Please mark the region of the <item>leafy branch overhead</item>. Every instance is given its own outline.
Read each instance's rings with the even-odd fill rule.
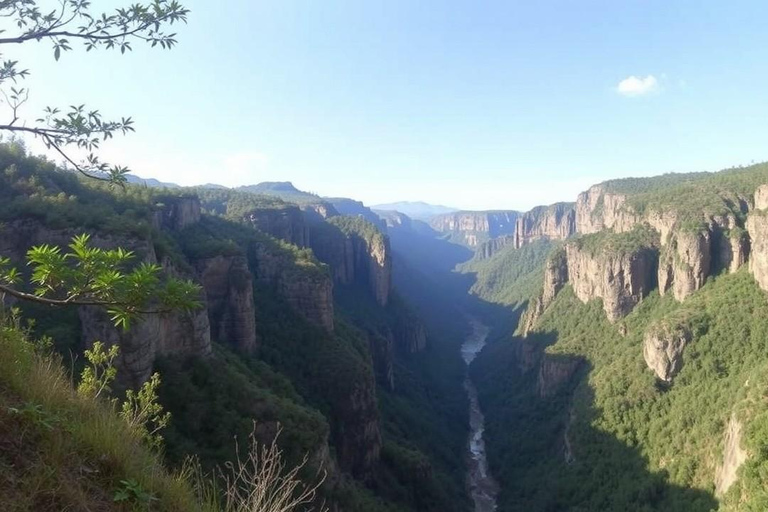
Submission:
[[[27,261],[32,270],[29,282],[35,289],[29,293],[17,288],[23,282],[21,272],[12,266],[9,259],[0,257],[0,298],[4,295],[53,306],[98,306],[106,308],[116,326],[128,328],[131,320],[142,314],[161,313],[179,310],[190,310],[200,307],[199,299],[200,287],[193,282],[170,277],[161,280],[161,269],[159,265],[142,262],[127,271],[135,255],[123,249],[105,250],[89,246],[89,235],[75,236],[69,246],[71,252],[63,253],[59,247],[44,245],[34,247],[27,252]]]
[[[132,50],[132,44],[137,41],[170,50],[177,42],[176,33],[168,31],[170,27],[179,22],[186,22],[189,11],[176,0],[155,0],[145,3],[138,3],[106,13],[96,13],[91,10],[91,2],[84,0],[58,0],[58,6],[46,11],[38,5],[38,0],[0,0],[0,20],[4,19],[13,23],[14,29],[0,28],[0,45],[21,44],[30,41],[46,41],[52,45],[54,59],[59,60],[64,52],[72,51],[74,44],[81,43],[87,51],[98,49],[119,49],[121,53]],[[66,111],[48,106],[42,115],[30,125],[20,121],[20,109],[29,98],[29,90],[18,85],[31,73],[16,60],[3,58],[4,52],[0,52],[0,90],[10,111],[10,121],[0,125],[0,129],[11,133],[30,134],[42,140],[47,147],[55,151],[84,176],[122,184],[126,181],[127,168],[102,162],[94,152],[102,142],[119,133],[125,134],[134,131],[132,118],[106,121],[98,110],[87,110],[84,105],[70,106]],[[66,150],[69,146],[89,152],[84,160],[77,162]]]

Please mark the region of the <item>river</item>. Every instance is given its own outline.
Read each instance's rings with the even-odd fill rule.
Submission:
[[[474,503],[474,512],[493,512],[497,509],[496,498],[498,491],[498,486],[489,471],[484,438],[484,417],[480,408],[476,389],[467,372],[464,384],[470,403],[470,432],[467,448],[468,470],[468,481],[471,497]],[[469,320],[472,330],[463,343],[461,348],[462,356],[468,367],[485,345],[490,328],[471,316]]]

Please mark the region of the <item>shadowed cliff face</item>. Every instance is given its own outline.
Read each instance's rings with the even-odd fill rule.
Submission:
[[[300,247],[308,247],[310,244],[310,230],[305,220],[304,213],[296,206],[286,206],[281,208],[253,210],[245,216],[245,220],[255,228],[276,238],[284,240]]]
[[[220,256],[196,261],[195,265],[206,295],[208,312],[212,337],[222,343],[228,344],[244,352],[253,352],[257,346],[255,318],[255,308],[253,296],[253,279],[245,256]]]

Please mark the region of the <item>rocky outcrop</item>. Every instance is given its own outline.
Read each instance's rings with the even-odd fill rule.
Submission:
[[[410,217],[400,212],[392,210],[373,210],[385,224],[387,229],[392,228],[408,230],[411,231],[413,222]]]
[[[308,269],[301,271],[301,266],[294,266],[292,261],[288,261],[285,255],[275,251],[265,244],[258,244],[254,248],[256,279],[261,282],[271,287],[300,315],[313,324],[329,332],[333,332],[334,327],[333,285],[330,276],[325,269],[319,268]]]
[[[308,247],[310,244],[310,229],[301,210],[296,206],[291,205],[279,208],[267,208],[254,210],[245,215],[245,220],[255,228],[274,237],[301,247]]]
[[[768,291],[768,210],[768,184],[759,187],[756,192],[754,200],[755,204],[755,210],[750,213],[747,219],[746,226],[751,242],[749,262],[749,269],[752,274],[762,289]]]
[[[478,245],[475,251],[474,259],[479,260],[484,260],[490,258],[504,248],[508,246],[515,245],[516,239],[515,235],[506,235],[501,237],[491,239]]]
[[[652,247],[642,246],[630,251],[602,251],[595,253],[585,250],[575,243],[566,244],[568,278],[577,297],[584,303],[596,298],[603,298],[603,307],[610,322],[614,322],[631,311],[655,286],[658,260],[658,251]]]
[[[712,236],[709,230],[701,230],[695,232],[685,231],[674,233],[671,240],[664,249],[659,263],[658,276],[659,289],[661,296],[671,289],[677,301],[682,301],[691,294],[702,287],[711,271],[712,256]]]
[[[735,483],[738,477],[738,470],[746,460],[748,456],[747,452],[741,448],[742,426],[734,414],[733,414],[727,424],[724,435],[723,459],[722,464],[717,467],[715,478],[715,491],[717,496],[721,496],[726,493],[731,486]]]
[[[369,330],[367,334],[371,351],[371,355],[376,376],[376,382],[392,392],[395,388],[394,369],[394,348],[395,342],[393,334],[387,331],[384,335]]]
[[[163,202],[155,205],[156,209],[153,215],[152,222],[154,227],[159,230],[175,231],[179,231],[200,221],[201,215],[201,204],[199,199],[195,196],[181,196],[177,197],[166,197]]]
[[[206,295],[208,306],[208,311],[212,338],[245,352],[251,352],[257,347],[257,340],[252,275],[248,267],[247,259],[243,256],[219,256],[196,261],[195,266]]]
[[[302,204],[298,206],[303,213],[305,218],[310,225],[314,223],[321,222],[331,217],[339,215],[338,211],[330,204],[325,202],[317,202],[319,203]]]
[[[372,210],[364,205],[362,202],[347,198],[325,198],[340,215],[359,217],[364,219],[383,231],[386,231],[386,223]]]
[[[385,306],[388,302],[392,284],[392,257],[389,239],[367,223],[358,230],[352,228],[343,230],[333,224],[328,223],[317,227],[312,242],[312,249],[319,260],[329,265],[335,283],[346,285],[359,284],[366,287],[379,305]],[[366,234],[362,232],[366,227],[371,230]]]
[[[538,319],[552,302],[557,294],[568,281],[568,263],[566,250],[559,249],[551,255],[546,262],[544,272],[544,280],[542,294],[531,301],[521,321],[522,328],[520,333],[524,336],[533,329]]]
[[[539,206],[521,215],[517,219],[514,237],[514,245],[517,249],[533,241],[541,239],[552,240],[563,240],[573,235],[576,231],[576,213],[573,203],[557,203],[549,206]]]
[[[627,195],[607,192],[604,185],[596,185],[578,195],[575,207],[575,231],[582,234],[596,233],[605,229],[611,229],[617,232],[623,232],[631,230],[641,220],[639,216],[625,206]]]
[[[117,343],[120,347],[120,354],[116,363],[119,381],[125,386],[138,387],[150,377],[156,357],[170,355],[186,356],[193,355],[205,356],[211,353],[210,329],[206,309],[205,295],[201,294],[202,308],[189,312],[144,315],[132,323],[131,328],[126,331],[115,328],[108,313],[101,308],[83,307],[79,309],[83,344],[89,348],[96,340],[110,346]],[[27,250],[34,245],[46,244],[63,247],[69,245],[73,236],[81,234],[83,230],[51,229],[34,220],[21,220],[6,225],[0,237],[0,253],[22,263]],[[90,245],[103,249],[113,249],[118,247],[135,252],[135,262],[158,263],[154,248],[149,241],[137,238],[106,235],[101,233],[91,233]],[[180,206],[173,215],[166,216],[169,222],[178,227],[195,218],[178,213],[191,211],[189,206]],[[164,273],[184,278],[194,277],[178,270],[169,260],[160,261]]]
[[[540,398],[544,398],[549,397],[555,394],[570,382],[582,363],[581,359],[555,355],[545,354],[540,362],[537,380],[537,393]]]
[[[692,335],[689,329],[683,325],[673,325],[666,320],[650,327],[644,335],[643,353],[646,364],[662,382],[670,383],[682,367],[684,349],[692,339]]]
[[[96,341],[102,341],[106,346],[119,345],[120,351],[116,364],[120,383],[125,386],[136,388],[148,380],[151,375],[155,360],[161,356],[208,356],[212,352],[209,322],[205,294],[201,291],[200,301],[203,307],[190,311],[143,315],[132,324],[128,330],[116,329],[108,314],[103,308],[89,307],[82,307],[78,310],[81,326],[83,343],[88,348]],[[162,266],[165,273],[177,277],[186,278],[191,277],[180,272],[168,261],[163,261]],[[150,262],[155,258],[152,251],[146,259]]]
[[[471,247],[476,247],[485,240],[515,233],[516,223],[519,213],[515,211],[497,211],[475,212],[463,211],[435,216],[430,221],[430,226],[438,232],[451,235],[454,240]]]

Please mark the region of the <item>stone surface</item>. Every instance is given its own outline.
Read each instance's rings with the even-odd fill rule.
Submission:
[[[737,481],[738,474],[738,470],[748,457],[747,452],[741,448],[742,430],[742,425],[733,414],[727,423],[724,435],[724,441],[723,458],[722,463],[716,468],[715,483],[715,492],[717,496],[721,496],[726,493],[731,486]]]
[[[247,259],[243,256],[221,256],[196,261],[195,266],[207,298],[209,319],[211,326],[211,336],[216,340],[245,352],[252,352],[257,346],[257,340],[252,275],[248,267]]]
[[[556,240],[563,240],[576,233],[576,212],[574,208],[574,203],[557,203],[549,206],[539,206],[521,215],[517,218],[514,236],[514,246],[519,248],[526,244],[539,239]]]
[[[201,204],[199,199],[194,196],[179,196],[165,199],[163,203],[158,205],[153,217],[153,225],[157,230],[179,231],[200,221],[201,215]]]
[[[537,379],[537,393],[540,398],[545,398],[553,395],[565,386],[572,378],[580,367],[583,360],[564,356],[545,354],[540,362],[539,371]]]
[[[301,247],[308,247],[310,244],[310,229],[301,210],[296,206],[291,205],[280,208],[269,208],[254,210],[245,215],[245,220],[257,229],[274,237],[288,242]]]
[[[568,278],[577,297],[583,302],[598,298],[603,298],[603,307],[610,322],[614,322],[627,314],[656,286],[656,267],[658,263],[658,254],[655,249],[644,247],[630,253],[602,253],[593,254],[581,249],[575,244],[570,243],[566,245]]]
[[[670,383],[682,367],[684,348],[691,342],[692,336],[690,330],[682,325],[672,325],[666,320],[650,327],[644,336],[643,353],[646,364],[662,382]]]

